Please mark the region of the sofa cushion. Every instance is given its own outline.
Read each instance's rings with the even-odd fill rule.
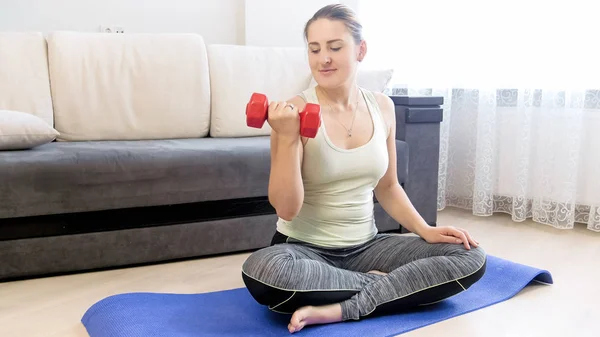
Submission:
[[[46,41],[42,33],[32,32],[17,32],[13,33],[3,32],[0,36],[0,109],[22,111],[39,117],[49,125],[53,127],[53,111],[48,72],[48,65]]]
[[[217,138],[129,141],[54,142],[25,151],[0,152],[0,218],[149,206],[267,196],[270,167],[270,144],[268,136],[240,138]],[[398,175],[401,183],[405,182],[408,169],[408,148],[403,141],[397,141]]]
[[[231,45],[211,45],[207,47],[211,78],[212,111],[210,131],[211,137],[240,137],[266,135],[270,134],[271,129],[266,121],[262,129],[251,128],[246,125],[245,108],[253,92],[265,93],[270,101],[279,100],[286,100],[300,93],[308,87],[311,79],[311,73],[308,65],[306,52],[304,48],[243,46]]]
[[[213,138],[131,141],[54,142],[26,151],[0,152],[0,218],[10,217],[99,210],[156,205],[163,205],[225,199],[266,196],[270,166],[269,137],[252,137],[247,139],[217,139]]]
[[[89,140],[132,140],[201,137],[208,135],[210,119],[210,89],[207,56],[203,38],[195,34],[111,34],[64,32],[53,32],[48,37],[49,67],[55,113],[55,127],[61,134],[58,140],[78,141]]]
[[[23,150],[32,148],[53,141],[59,134],[54,128],[41,118],[31,114],[17,111],[5,110],[0,110],[0,150]]]

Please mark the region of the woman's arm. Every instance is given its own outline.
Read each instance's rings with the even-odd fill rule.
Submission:
[[[412,204],[404,190],[399,183],[397,176],[396,130],[395,107],[393,101],[388,96],[381,94],[376,94],[377,99],[381,110],[389,129],[389,135],[387,139],[387,145],[389,160],[387,172],[379,182],[374,191],[377,199],[383,208],[395,221],[399,223],[411,232],[416,234],[431,243],[445,242],[450,243],[464,244],[467,249],[472,245],[476,247],[478,243],[470,237],[469,233],[464,230],[452,227],[432,227],[428,225]]]
[[[269,116],[273,129],[270,137],[271,143],[271,165],[268,192],[268,197],[269,201],[276,211],[278,216],[285,220],[292,220],[298,213],[302,205],[304,196],[304,191],[301,173],[301,169],[303,153],[303,143],[302,138],[299,133],[299,121],[298,111],[304,108],[305,102],[299,97],[295,97],[287,101],[296,107],[293,111],[289,108],[282,107],[275,112],[280,115]],[[290,132],[290,128],[297,128],[296,133]],[[275,128],[281,131],[277,132]]]
[[[387,139],[387,147],[389,159],[388,167],[385,175],[379,182],[375,189],[375,195],[377,199],[386,212],[396,221],[401,224],[408,230],[420,236],[430,227],[416,210],[410,201],[403,188],[400,186],[397,175],[397,161],[396,142],[395,138],[396,130],[395,107],[393,101],[388,96],[381,94],[375,94],[389,131],[389,135]]]

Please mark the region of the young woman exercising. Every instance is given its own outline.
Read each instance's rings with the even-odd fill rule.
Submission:
[[[395,138],[396,128],[394,105],[388,96],[358,87],[356,77],[357,66],[366,56],[367,46],[361,35],[361,27],[352,10],[341,4],[323,7],[306,24],[304,33],[308,44],[308,54],[311,71],[318,85],[284,102],[270,102],[267,120],[271,127],[271,172],[268,191],[270,200],[279,218],[271,246],[254,252],[242,266],[242,278],[255,300],[276,312],[293,314],[288,327],[290,332],[298,331],[307,325],[360,319],[367,316],[398,311],[439,301],[465,290],[482,277],[485,270],[486,255],[469,233],[459,227],[429,227],[412,205],[397,179]],[[309,139],[299,136],[299,111],[307,102],[321,104],[323,122],[316,137]],[[373,192],[387,214],[417,236],[378,233],[374,220]]]

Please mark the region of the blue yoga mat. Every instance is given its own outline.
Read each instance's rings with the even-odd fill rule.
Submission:
[[[163,337],[220,336],[291,336],[286,327],[291,316],[271,312],[267,308],[256,303],[245,288],[210,293],[190,294],[130,293],[108,297],[98,302],[88,309],[82,318],[82,322],[91,337],[146,337],[159,336]],[[483,277],[468,290],[446,300],[429,306],[420,307],[410,312],[334,324],[308,326],[293,335],[302,336],[338,336],[342,337],[359,336],[393,336],[432,324],[504,301],[514,296],[533,281],[548,284],[554,283],[551,274],[547,271],[516,263],[493,256],[488,256],[487,270]]]

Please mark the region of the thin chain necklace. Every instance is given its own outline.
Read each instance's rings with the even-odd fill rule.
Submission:
[[[353,117],[350,128],[347,128],[341,121],[336,118],[334,119],[341,125],[342,125],[347,132],[347,137],[352,137],[352,132],[356,116],[357,109],[359,100],[359,96],[357,92],[357,95],[355,107],[353,113]],[[332,107],[328,101],[327,104],[332,112],[336,111],[332,108]],[[329,98],[327,94],[321,89],[325,96],[327,96],[329,102]]]

